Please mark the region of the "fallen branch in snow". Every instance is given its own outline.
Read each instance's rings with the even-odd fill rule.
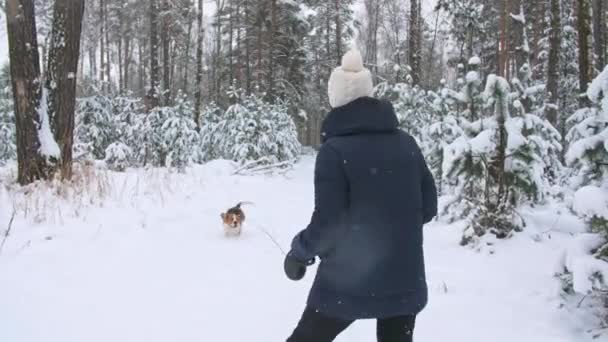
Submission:
[[[246,163],[234,171],[233,174],[234,175],[240,174],[243,171],[254,167],[264,162],[268,161],[269,160],[265,157],[263,157],[263,158],[249,162]]]
[[[13,222],[16,215],[16,210],[13,206],[13,211],[7,228],[4,234],[4,236],[1,244],[0,245],[0,254],[1,254],[6,241],[8,238],[10,234],[12,227]]]
[[[577,308],[580,308],[582,304],[587,297],[587,295],[584,295],[583,297],[579,302],[577,306]]]
[[[251,174],[260,172],[269,171],[275,169],[280,169],[292,166],[296,160],[295,159],[286,161],[272,164],[268,165],[254,166],[259,165],[262,161],[260,160],[247,164],[240,168],[234,171],[233,175],[238,175]]]

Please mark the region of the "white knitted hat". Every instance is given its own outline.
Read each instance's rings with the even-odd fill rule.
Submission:
[[[330,77],[328,84],[328,92],[330,105],[334,108],[343,106],[359,98],[372,96],[373,92],[373,84],[371,72],[364,67],[361,53],[356,48],[346,53],[342,59],[342,65],[334,69]]]

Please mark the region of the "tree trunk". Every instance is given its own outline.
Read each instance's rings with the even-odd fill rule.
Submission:
[[[171,44],[170,42],[170,67],[169,88],[170,92],[168,93],[169,97],[166,102],[170,106],[173,102],[172,94],[176,94],[176,84],[177,84],[176,80],[177,60],[178,50],[175,43]]]
[[[95,79],[96,74],[97,76],[96,57],[95,59],[96,51],[96,47],[92,46],[89,49],[88,53],[89,57],[89,68],[90,66],[89,76],[91,79]]]
[[[197,16],[198,29],[197,44],[197,55],[196,60],[197,66],[196,79],[195,102],[195,121],[197,126],[197,130],[201,131],[200,130],[200,126],[201,122],[200,118],[202,109],[202,90],[203,68],[203,48],[204,36],[203,17],[204,13],[203,4],[203,0],[198,0],[198,10],[199,12]]]
[[[420,49],[419,45],[420,39],[419,35],[421,34],[420,29],[420,24],[418,0],[411,0],[410,15],[409,49],[409,62],[411,69],[411,75],[413,83],[417,85],[420,83]]]
[[[271,18],[270,31],[268,35],[269,39],[268,58],[267,85],[267,97],[270,102],[274,101],[275,94],[274,93],[274,83],[275,55],[275,46],[277,35],[276,31],[277,29],[277,0],[271,0]]]
[[[102,91],[105,92],[106,90],[106,84],[104,80],[106,72],[105,69],[106,68],[105,63],[105,49],[104,36],[105,38],[104,30],[104,26],[105,22],[104,17],[105,0],[99,0],[99,24],[100,34],[99,38],[100,42],[100,82]]]
[[[219,101],[221,94],[221,72],[220,68],[222,64],[221,57],[222,38],[221,23],[221,13],[223,10],[223,4],[220,0],[216,0],[216,35],[214,59],[214,63],[212,72],[213,74],[214,89],[216,101]]]
[[[168,106],[171,102],[171,91],[170,70],[171,66],[170,51],[170,26],[169,5],[168,0],[163,0],[162,13],[162,22],[163,24],[161,30],[162,51],[163,59],[163,85],[164,105]]]
[[[605,26],[606,24],[604,20],[605,11],[607,6],[604,2],[606,0],[593,0],[593,25],[594,47],[596,59],[595,61],[596,69],[600,72],[602,71],[606,63],[604,53],[605,55]]]
[[[244,0],[244,11],[245,19],[244,21],[246,26],[245,35],[245,57],[246,79],[246,91],[248,95],[251,94],[251,83],[252,79],[251,72],[251,65],[250,60],[251,62],[250,43],[250,25],[248,24],[249,14],[249,4],[248,0]]]
[[[145,90],[146,76],[145,53],[145,43],[144,39],[139,38],[138,41],[138,49],[139,65],[138,90],[143,97],[147,107],[148,98],[147,97],[148,95]]]
[[[518,13],[512,13],[516,17],[512,17],[512,28],[511,33],[513,41],[511,45],[512,52],[515,56],[515,64],[512,73],[515,77],[523,65],[529,63],[529,48],[527,40],[527,35],[525,21],[526,19],[522,3],[522,0],[515,0],[512,2],[513,8]]]
[[[578,39],[579,49],[579,88],[581,96],[581,106],[586,106],[587,104],[586,97],[581,94],[586,93],[591,77],[590,41],[591,35],[589,23],[589,0],[577,0],[577,11],[578,9],[577,18]]]
[[[256,45],[257,53],[257,61],[256,70],[257,86],[259,87],[262,83],[262,60],[263,38],[263,26],[262,19],[258,18],[259,22],[257,24],[257,47]],[[261,9],[258,9],[258,15],[261,17]]]
[[[236,8],[236,19],[237,35],[236,42],[237,46],[236,51],[237,51],[236,72],[236,77],[237,83],[236,85],[238,89],[243,89],[242,80],[242,52],[241,54],[242,48],[242,37],[241,10],[241,2],[239,1]],[[247,24],[246,19],[244,22]]]
[[[6,15],[9,46],[10,68],[14,105],[17,142],[18,174],[18,182],[23,185],[42,179],[46,179],[50,177],[51,166],[39,153],[40,144],[38,133],[41,123],[41,119],[38,113],[41,96],[39,55],[38,50],[36,25],[33,0],[6,0]]]
[[[158,58],[158,7],[157,0],[150,0],[150,77],[150,87],[146,101],[146,108],[148,111],[158,106],[160,98],[159,97],[158,91],[160,87],[160,70]]]
[[[551,24],[549,42],[550,44],[548,61],[547,92],[549,96],[549,102],[545,107],[545,115],[548,121],[556,127],[558,124],[558,107],[559,95],[558,91],[559,73],[561,38],[561,15],[560,0],[550,0],[551,12]]]
[[[182,75],[183,79],[183,83],[182,90],[186,96],[189,94],[189,79],[188,75],[189,71],[190,53],[191,45],[191,37],[193,21],[189,16],[188,22],[187,37],[186,44],[186,48],[184,62]]]
[[[326,54],[328,61],[337,62],[335,64],[339,64],[341,56],[337,56],[335,60],[331,57],[333,57],[331,49],[331,22],[329,2],[326,2],[326,8],[327,13],[326,18],[326,33],[325,38],[326,42]],[[328,62],[326,68],[327,66],[327,76],[331,73],[333,66]]]
[[[111,57],[110,52],[111,54],[109,35],[108,22],[107,7],[107,0],[104,3],[103,17],[104,25],[103,23],[105,34],[106,66],[106,70],[107,90],[109,93],[112,89],[111,74]]]
[[[124,84],[123,87],[126,92],[130,87],[129,81],[130,81],[129,77],[130,75],[129,71],[131,59],[131,39],[130,31],[125,37],[123,57],[124,61],[123,62],[123,74],[124,72],[123,81]]]
[[[438,11],[436,15],[436,21],[435,21],[433,37],[431,44],[429,55],[428,68],[426,77],[427,81],[427,87],[429,88],[431,87],[433,78],[431,77],[433,69],[434,57],[434,53],[437,37],[439,25],[439,20],[440,12]]]
[[[55,0],[51,42],[49,54],[47,81],[48,97],[48,109],[49,119],[52,125],[55,140],[60,148],[61,154],[60,172],[63,179],[71,179],[72,171],[72,153],[74,126],[74,115],[76,95],[76,79],[80,49],[80,40],[84,10],[84,0]]]
[[[233,48],[234,36],[234,22],[233,24],[234,18],[233,11],[234,7],[233,4],[229,4],[228,9],[228,18],[229,24],[228,22],[229,41],[228,45],[229,73],[229,83],[231,87],[234,86],[235,73],[234,68],[234,52]]]
[[[538,58],[541,50],[541,39],[543,39],[545,35],[546,21],[546,1],[535,1],[534,4],[534,11],[531,16],[534,20],[533,24],[533,36],[531,42],[532,49],[531,58],[531,66],[535,72],[534,79],[542,79],[544,75],[542,73],[542,68],[535,68],[536,64],[539,63]]]
[[[508,63],[509,57],[508,34],[508,25],[509,21],[507,18],[509,15],[509,0],[500,0],[501,5],[500,10],[500,36],[498,56],[498,75],[505,78],[508,78]]]
[[[336,35],[336,54],[339,61],[343,54],[342,49],[342,32],[341,11],[341,7],[340,0],[335,0],[335,13]]]

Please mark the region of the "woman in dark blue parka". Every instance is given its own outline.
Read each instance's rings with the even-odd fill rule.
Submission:
[[[333,71],[328,86],[332,109],[322,126],[323,143],[317,157],[315,171],[315,209],[309,226],[294,238],[291,251],[285,261],[285,271],[291,279],[297,280],[303,277],[307,266],[311,265],[318,256],[321,261],[308,300],[308,305],[297,327],[287,342],[331,342],[355,320],[373,318],[378,320],[378,341],[384,342],[411,341],[416,316],[427,304],[427,293],[423,249],[423,225],[436,216],[437,206],[436,186],[419,148],[413,137],[398,129],[398,121],[391,104],[371,97],[373,85],[370,72],[364,68],[360,53],[354,49],[345,55],[340,66]]]

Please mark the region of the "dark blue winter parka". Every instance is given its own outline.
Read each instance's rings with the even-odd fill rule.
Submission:
[[[315,208],[309,226],[295,237],[292,244],[292,252],[298,259],[307,260],[317,257],[321,260],[308,300],[309,306],[331,317],[346,319],[385,318],[408,314],[418,314],[428,302],[423,250],[423,224],[429,222],[437,213],[437,197],[435,183],[417,143],[410,135],[398,129],[398,120],[390,103],[367,97],[363,97],[331,111],[322,126],[323,143],[317,157],[315,169]]]

